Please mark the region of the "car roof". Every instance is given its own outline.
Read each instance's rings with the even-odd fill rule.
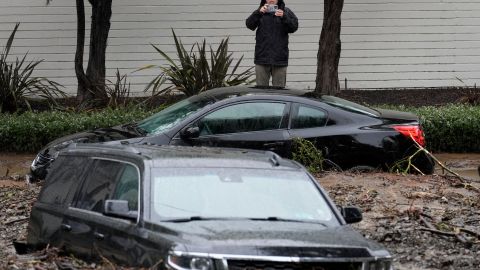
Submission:
[[[90,156],[120,156],[151,161],[152,167],[167,168],[203,168],[256,168],[286,170],[302,170],[301,165],[288,159],[284,159],[272,152],[231,148],[207,147],[174,146],[166,145],[162,146],[156,145],[151,145],[129,144],[125,145],[119,144],[90,144],[73,144],[63,151],[65,154],[72,155],[76,153]]]
[[[309,90],[291,89],[272,87],[262,87],[254,86],[241,85],[237,86],[233,86],[217,88],[206,91],[199,94],[198,97],[212,98],[216,100],[222,100],[228,98],[243,96],[252,95],[276,95],[295,96],[300,97],[313,98],[319,100],[315,96],[314,91]]]

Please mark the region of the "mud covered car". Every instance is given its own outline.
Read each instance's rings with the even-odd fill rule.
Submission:
[[[183,100],[148,118],[138,122],[112,127],[77,133],[54,140],[41,150],[33,162],[31,168],[33,178],[43,179],[47,173],[47,169],[51,161],[55,159],[58,151],[75,142],[88,143],[113,141],[143,144],[230,147],[273,151],[283,157],[290,158],[292,154],[292,141],[296,138],[302,138],[312,141],[329,163],[340,169],[362,168],[387,170],[397,162],[417,152],[416,143],[425,146],[425,138],[417,116],[410,113],[370,108],[332,96],[312,97],[312,92],[299,90],[260,89],[244,86],[236,86],[210,90]],[[426,174],[434,173],[434,161],[421,151],[412,159],[412,164]]]
[[[376,243],[364,238],[347,224],[361,221],[362,217],[360,210],[354,207],[337,208],[312,176],[298,163],[284,159],[271,152],[266,152],[202,147],[106,146],[91,144],[66,148],[60,152],[33,207],[28,228],[28,246],[36,248],[53,245],[85,258],[104,258],[123,265],[148,267],[157,266],[161,269],[352,269],[391,269],[390,253]]]

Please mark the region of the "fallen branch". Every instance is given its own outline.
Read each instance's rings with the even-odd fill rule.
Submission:
[[[434,218],[431,216],[425,213],[420,213],[420,215],[431,219],[433,220]]]
[[[446,236],[451,236],[455,237],[458,241],[464,244],[470,243],[465,239],[465,238],[458,233],[448,232],[438,230],[434,225],[425,219],[422,215],[426,215],[425,214],[421,214],[419,218],[427,227],[427,228],[422,227],[422,228],[419,229],[442,235],[442,238],[446,239],[445,235]]]
[[[163,263],[163,259],[161,259],[151,267],[148,269],[154,270],[155,269],[159,269],[159,267],[158,266]]]
[[[430,232],[444,236],[457,236],[457,234],[455,233],[442,231],[435,229],[433,229],[425,227],[420,227],[421,230]]]
[[[108,259],[102,255],[100,251],[96,245],[94,245],[94,249],[102,260],[104,262],[108,264],[111,268],[113,270],[117,269],[117,268],[113,262],[112,262]]]
[[[467,229],[463,228],[459,228],[459,230],[465,233],[467,233],[471,235],[476,236],[479,240],[480,238],[480,233],[478,233],[474,231]]]
[[[480,189],[477,188],[473,186],[469,183],[467,182],[480,182],[480,181],[472,179],[467,179],[461,176],[457,173],[453,171],[448,168],[432,154],[425,148],[416,142],[413,138],[412,134],[410,134],[411,138],[412,139],[419,150],[422,151],[433,159],[443,170],[448,172],[450,173],[462,181],[462,186],[463,184],[466,189],[468,187],[472,189],[477,192],[480,192]],[[412,157],[419,153],[418,152],[418,151],[408,158],[409,162],[410,163]],[[414,168],[418,170],[413,164],[412,164],[408,164],[413,166]]]
[[[28,217],[25,217],[21,218],[9,221],[8,222],[4,222],[3,225],[11,225],[11,224],[19,222],[28,220],[30,218]]]
[[[437,164],[441,166],[441,168],[452,174],[462,180],[467,180],[461,176],[457,173],[448,168],[432,154],[425,148],[422,146],[414,139],[412,134],[410,134],[411,138],[414,142],[418,149],[422,151],[433,159]],[[415,154],[417,154],[416,152]]]

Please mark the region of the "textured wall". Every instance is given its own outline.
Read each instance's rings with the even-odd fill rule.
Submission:
[[[471,0],[346,0],[343,14],[342,35],[343,49],[340,64],[340,77],[342,88],[347,77],[349,88],[432,87],[473,85],[480,77],[480,16],[480,2]],[[174,53],[173,40],[170,29],[174,28],[184,43],[189,45],[204,38],[215,46],[223,37],[230,36],[231,42],[230,49],[236,58],[245,55],[244,67],[253,66],[254,33],[244,27],[244,20],[258,5],[259,1],[249,0],[226,1],[216,0],[113,0],[113,15],[107,57],[108,75],[113,76],[117,67],[123,73],[130,73],[145,65],[163,63],[160,55],[149,45],[152,43],[169,52]],[[68,92],[74,94],[76,90],[76,80],[74,76],[73,63],[75,49],[76,23],[74,0],[55,0],[47,7],[44,0],[2,0],[0,4],[0,46],[4,45],[15,22],[22,22],[14,44],[13,55],[20,55],[29,51],[29,58],[44,59],[36,75],[47,76],[65,85]],[[287,82],[288,86],[305,88],[314,86],[317,53],[323,13],[323,1],[311,0],[287,0],[287,5],[300,17],[300,29],[290,37],[290,64]],[[141,71],[130,74],[133,92],[140,93],[156,71]]]

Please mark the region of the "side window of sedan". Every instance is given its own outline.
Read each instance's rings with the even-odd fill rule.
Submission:
[[[298,105],[298,112],[294,113],[291,125],[291,129],[301,129],[318,127],[322,127],[326,125],[327,121],[327,116],[326,112],[320,109],[302,105]]]
[[[107,160],[95,160],[93,168],[84,183],[81,189],[75,206],[78,208],[102,213],[104,209],[104,203],[106,199],[110,198],[114,188],[116,180],[122,171],[123,164],[119,162]]]
[[[250,103],[245,103],[232,105],[218,110],[206,116],[198,122],[198,126],[200,129],[200,135],[208,135],[223,134],[256,131],[278,129],[280,128],[286,105],[284,103],[266,102],[252,102]]]

